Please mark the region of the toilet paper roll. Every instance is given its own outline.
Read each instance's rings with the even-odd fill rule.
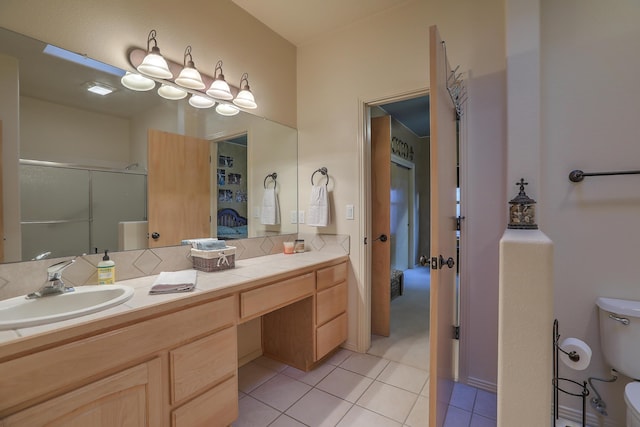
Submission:
[[[562,341],[560,348],[565,351],[560,353],[560,358],[565,365],[575,370],[584,370],[589,366],[592,354],[592,351],[588,344],[579,339],[570,337]],[[572,358],[564,352],[571,354],[575,354],[579,360],[572,360]]]

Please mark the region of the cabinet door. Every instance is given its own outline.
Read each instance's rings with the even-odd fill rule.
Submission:
[[[4,421],[4,427],[20,426],[111,427],[153,427],[162,425],[161,391],[161,367],[160,358],[128,369],[70,392],[54,398],[7,417]]]

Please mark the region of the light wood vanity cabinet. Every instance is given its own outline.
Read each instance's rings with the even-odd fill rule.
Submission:
[[[297,296],[298,301],[277,309],[278,305],[272,305],[273,310],[262,315],[262,347],[265,355],[305,371],[312,369],[321,359],[330,353],[347,339],[347,263],[343,262],[300,277]],[[266,301],[269,289],[276,284],[260,288],[263,297],[260,301]],[[266,311],[266,303],[261,310]]]
[[[169,427],[228,426],[238,418],[237,323],[262,317],[262,342],[264,354],[304,370],[309,370],[347,339],[347,264],[344,257],[338,261],[325,263],[321,269],[305,268],[272,281],[258,280],[209,298],[202,292],[178,303],[151,307],[132,316],[116,317],[76,326],[72,331],[61,330],[28,339],[26,347],[19,340],[11,347],[0,348],[0,427],[51,425],[105,427]]]
[[[60,425],[71,426],[201,426],[228,425],[237,418],[237,360],[235,314],[235,296],[229,296],[125,326],[0,362],[0,425],[9,426]],[[205,405],[206,411],[196,411]]]

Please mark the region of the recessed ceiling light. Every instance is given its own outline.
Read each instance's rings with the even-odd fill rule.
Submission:
[[[86,89],[90,92],[103,96],[107,95],[115,91],[115,89],[106,85],[98,83],[89,83]]]

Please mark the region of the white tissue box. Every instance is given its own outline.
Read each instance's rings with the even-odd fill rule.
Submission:
[[[191,250],[191,256],[193,260],[193,265],[194,269],[207,272],[219,271],[234,268],[235,266],[235,257],[236,247],[228,246],[226,248],[213,250],[201,250],[193,248]]]

